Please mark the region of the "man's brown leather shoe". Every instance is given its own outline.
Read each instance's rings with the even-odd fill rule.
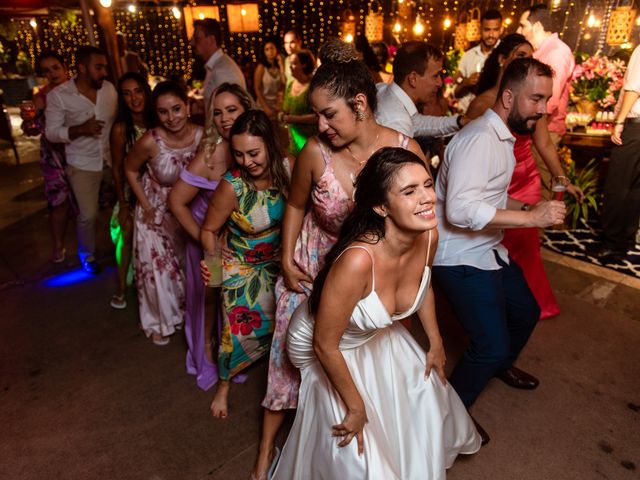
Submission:
[[[514,388],[531,390],[536,388],[539,384],[539,380],[531,375],[513,366],[496,374],[496,377],[500,379],[510,386]]]
[[[481,438],[481,445],[483,446],[489,443],[490,439],[489,435],[475,419],[472,415],[471,418],[474,424],[477,431]]]

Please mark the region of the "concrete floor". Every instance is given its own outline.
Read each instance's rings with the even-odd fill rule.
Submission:
[[[54,286],[60,274],[75,271],[79,265],[71,255],[65,265],[51,266],[48,226],[37,166],[32,162],[16,168],[0,158],[0,450],[0,479],[120,479],[170,480],[246,479],[254,460],[261,421],[260,403],[266,384],[266,361],[252,367],[247,384],[232,385],[229,419],[215,422],[208,413],[211,392],[201,392],[184,369],[185,342],[176,334],[167,347],[156,347],[138,330],[135,292],[129,292],[129,308],[118,312],[107,305],[115,284],[114,262],[106,234],[107,211],[102,212],[98,254],[106,272],[69,285]],[[449,480],[640,479],[640,297],[633,279],[548,256],[546,266],[562,309],[561,316],[540,323],[517,364],[540,377],[541,385],[536,391],[517,391],[493,380],[472,410],[491,436],[491,442],[474,456],[458,459],[448,475]],[[465,340],[443,302],[438,312],[451,366],[459,355]],[[74,233],[71,227],[67,235],[68,251],[74,251]]]

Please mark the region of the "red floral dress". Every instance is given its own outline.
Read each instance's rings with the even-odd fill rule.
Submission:
[[[239,208],[228,219],[223,236],[223,279],[222,290],[224,314],[218,361],[219,379],[227,380],[264,355],[269,353],[274,326],[275,306],[274,286],[279,272],[280,229],[285,207],[284,197],[277,189],[255,190],[243,181],[238,170],[234,169],[224,174],[223,179],[231,184],[237,196]]]

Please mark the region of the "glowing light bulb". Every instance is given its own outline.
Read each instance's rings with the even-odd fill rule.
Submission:
[[[633,47],[632,43],[628,42],[626,42],[620,45],[620,47],[621,49],[628,50],[632,48]]]
[[[558,8],[560,6],[561,0],[553,0],[553,6],[554,8]]]
[[[352,34],[350,33],[348,33],[344,38],[344,42],[348,43],[352,43],[354,39]]]
[[[127,8],[130,13],[135,13],[136,11],[136,6],[132,4],[130,4]]]
[[[508,16],[505,20],[505,24],[508,25],[510,25],[512,23],[512,19],[509,17]]]
[[[396,22],[393,28],[394,32],[399,33],[402,29],[402,27],[400,23],[398,22]]]
[[[176,19],[180,19],[181,17],[181,12],[178,7],[174,6],[172,9],[172,12],[174,16]]]
[[[110,0],[100,0],[99,2],[102,7],[107,8],[111,7],[112,3],[112,1]]]
[[[35,19],[31,19],[29,23],[31,27],[35,29],[36,27],[37,29],[37,21]]]
[[[586,40],[590,40],[591,38],[591,34],[587,32],[587,33],[584,34],[583,38]]]
[[[444,21],[443,23],[444,29],[447,29],[451,27],[451,21],[447,16]]]
[[[424,25],[420,22],[419,18],[418,18],[413,28],[413,33],[418,36],[419,35],[423,35],[425,30],[425,29]]]
[[[635,22],[637,26],[640,26],[640,16],[637,17]]]
[[[199,19],[203,20],[205,17],[204,13],[200,13],[199,15]]]
[[[241,14],[242,16],[246,16],[247,12],[245,8],[242,8],[241,10]]]
[[[593,28],[594,27],[596,23],[596,19],[593,13],[591,14],[590,14],[587,21],[587,25],[589,28]]]

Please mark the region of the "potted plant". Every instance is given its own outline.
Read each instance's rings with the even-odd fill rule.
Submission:
[[[584,194],[584,200],[580,203],[571,195],[565,195],[564,200],[567,207],[567,217],[571,229],[576,229],[581,218],[587,223],[591,211],[598,212],[598,203],[600,195],[597,190],[598,174],[598,165],[596,159],[592,158],[585,166],[577,171],[575,163],[572,158],[571,151],[568,147],[564,146],[557,151],[563,165],[566,175],[570,183],[581,189]]]
[[[572,100],[580,113],[590,113],[595,117],[596,110],[606,110],[614,106],[617,101],[619,93],[623,85],[624,75],[626,67],[623,61],[618,59],[613,60],[598,54],[591,56],[579,53],[576,57],[576,65],[572,75],[570,90]]]

